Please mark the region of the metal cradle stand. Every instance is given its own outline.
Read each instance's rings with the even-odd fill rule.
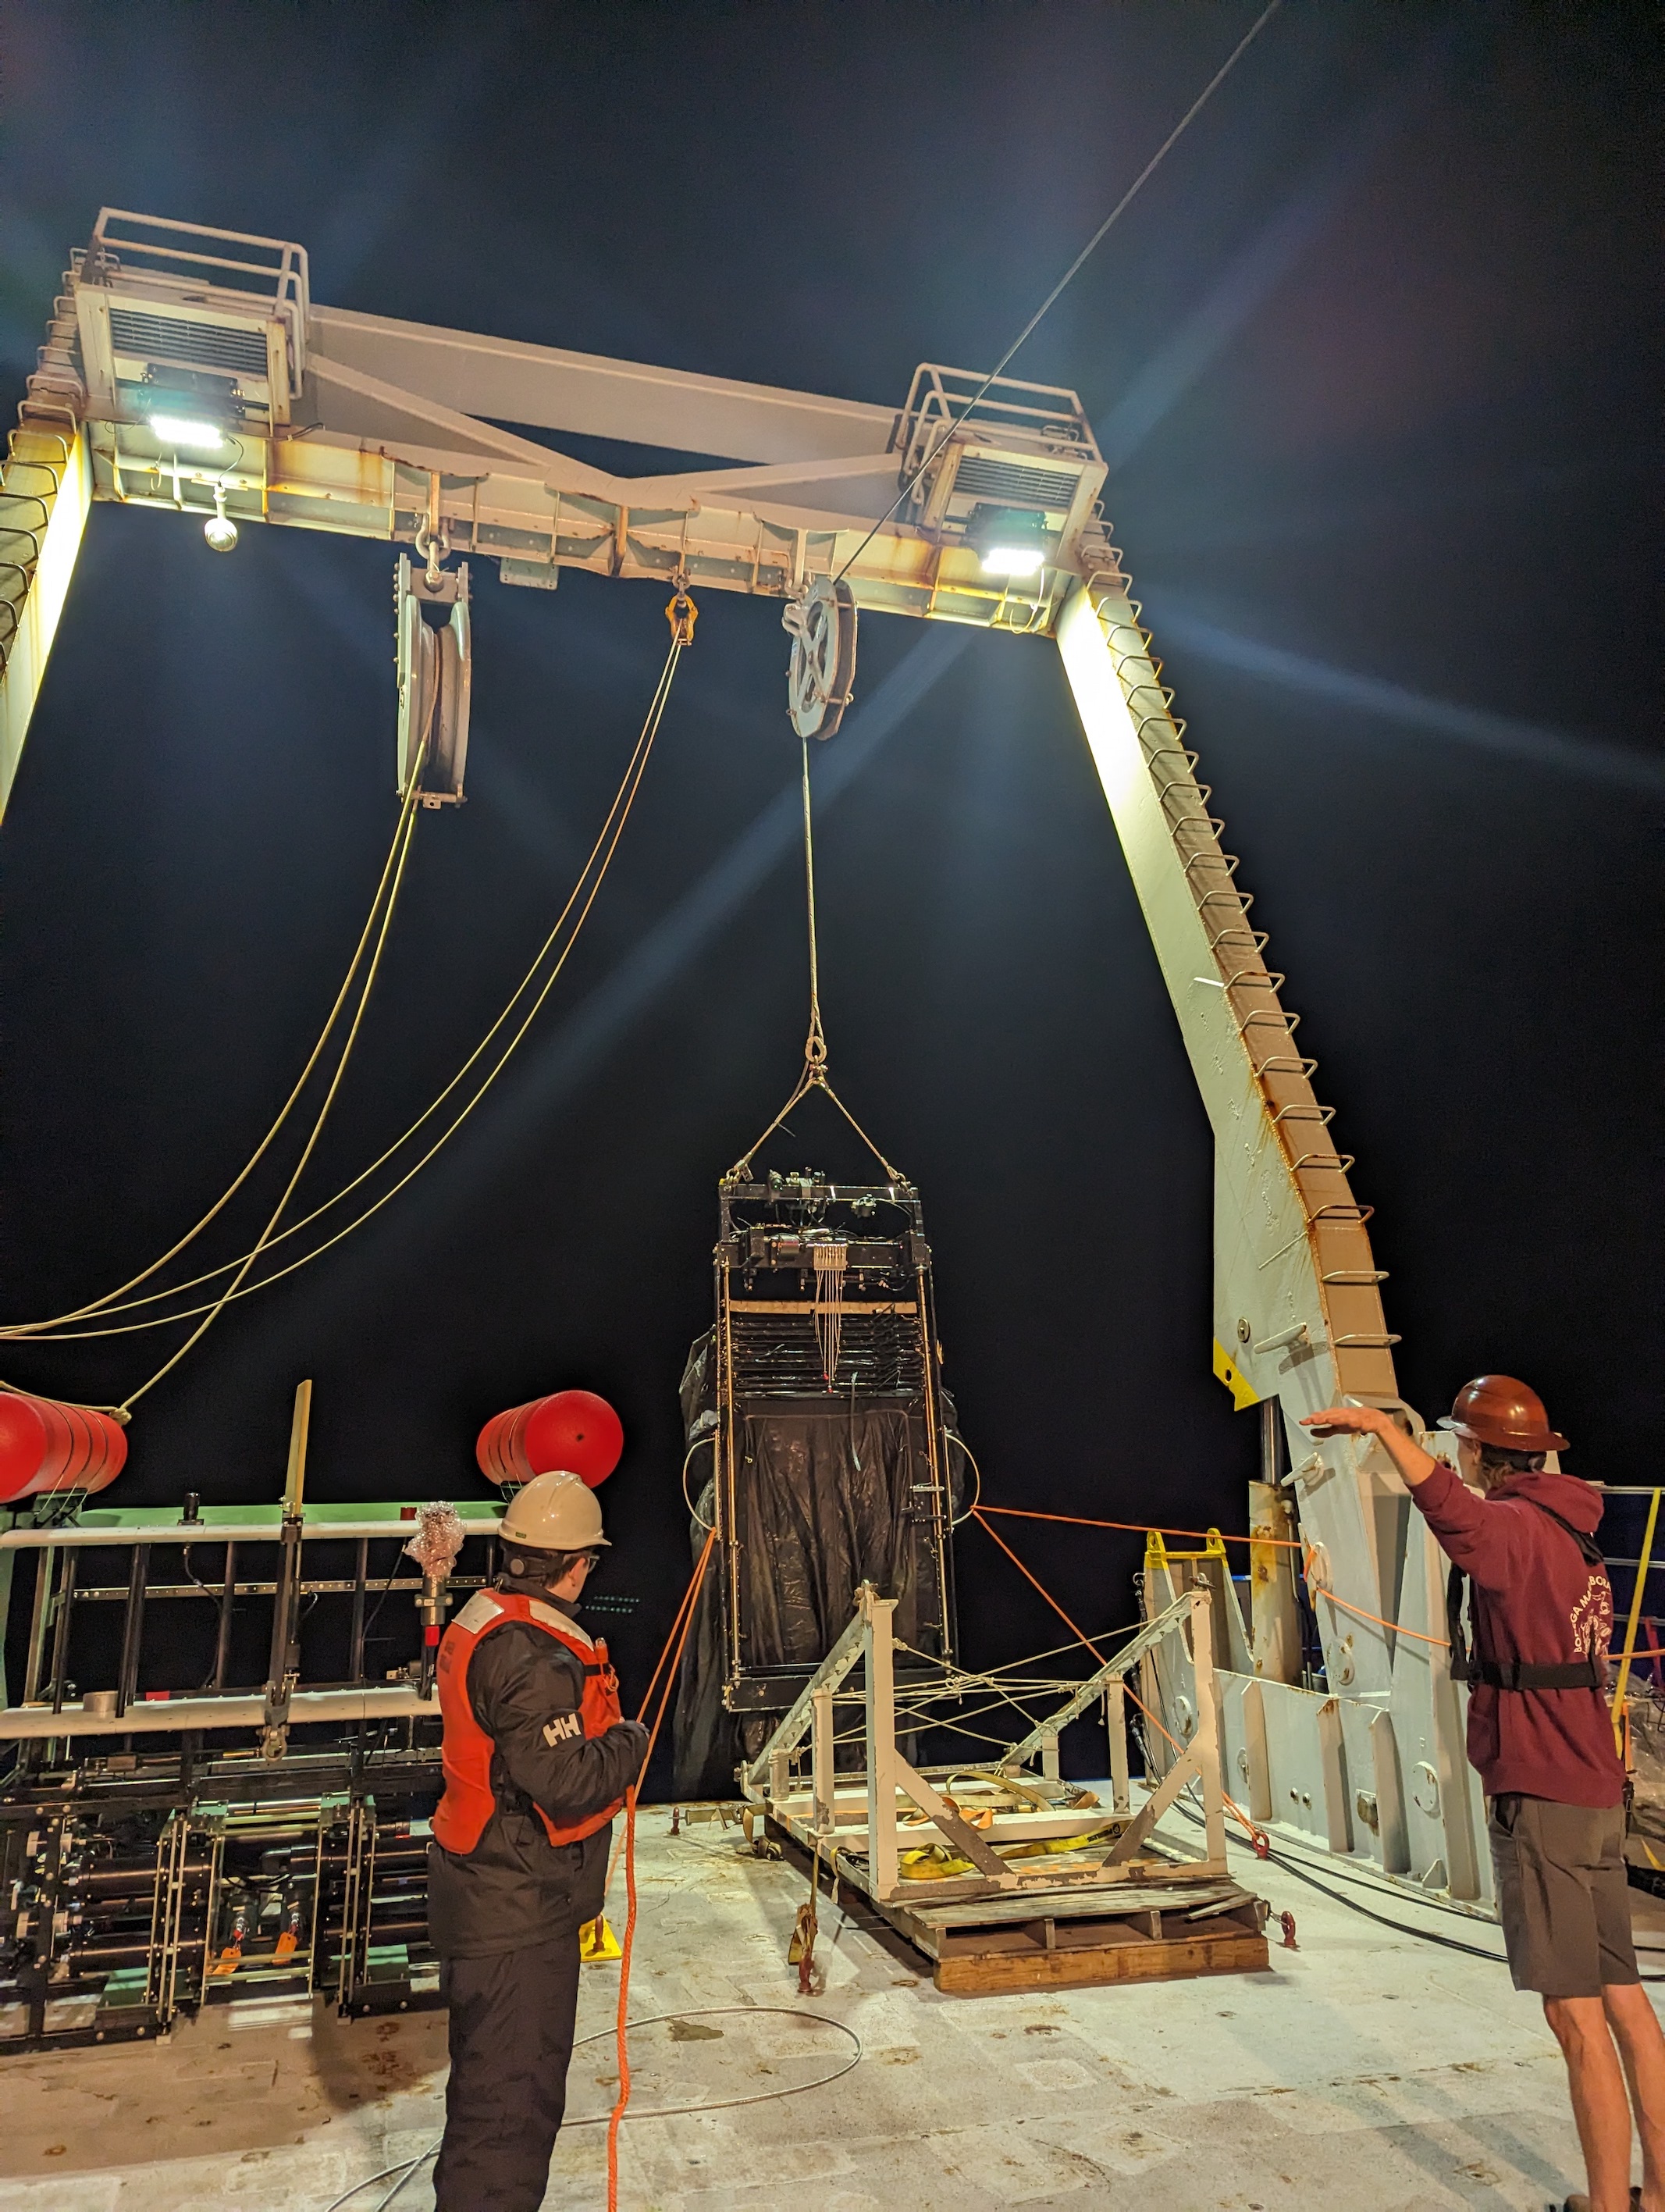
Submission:
[[[863,1584],[854,1618],[741,1780],[746,1797],[819,1867],[823,1859],[934,1963],[936,1986],[965,1993],[1250,1970],[1267,1966],[1263,1903],[1233,1883],[1226,1865],[1218,1723],[1211,1655],[1211,1593],[1199,1586],[1168,1607],[1050,1715],[978,1769],[914,1766],[899,1747],[892,1602]],[[1198,1688],[1190,1735],[1137,1812],[1133,1808],[1123,1711],[1127,1675],[1172,1638],[1186,1651]],[[1062,1729],[1102,1703],[1109,1729],[1111,1808],[1059,1781],[1057,1744]],[[1189,1861],[1151,1843],[1159,1817],[1193,1785],[1202,1800],[1203,1856]],[[976,1688],[980,1679],[945,1668],[934,1687],[909,1690],[904,1723],[917,1728]],[[839,1711],[859,1706],[864,1771],[850,1771],[835,1764]],[[948,1864],[939,1878],[917,1878],[934,1847]]]

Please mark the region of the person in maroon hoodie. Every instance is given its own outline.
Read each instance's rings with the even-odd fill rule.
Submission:
[[[1535,1393],[1513,1378],[1486,1375],[1466,1385],[1440,1425],[1457,1437],[1460,1474],[1421,1449],[1382,1408],[1332,1407],[1304,1418],[1316,1435],[1369,1434],[1382,1443],[1453,1566],[1449,1613],[1454,1678],[1468,1683],[1468,1753],[1484,1784],[1502,1930],[1515,1987],[1536,1992],[1565,2058],[1589,2191],[1567,2199],[1567,2212],[1665,2212],[1665,2035],[1638,1978],[1623,1850],[1625,1781],[1606,1697],[1613,1595],[1594,1534],[1602,1515],[1601,1496],[1579,1478],[1545,1470],[1546,1455],[1566,1449]],[[1641,2189],[1630,2187],[1632,2102],[1644,2153]],[[1472,1583],[1473,1651],[1465,1650],[1460,1605],[1463,1576]]]

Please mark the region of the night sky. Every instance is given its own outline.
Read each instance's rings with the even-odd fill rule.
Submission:
[[[1020,356],[1013,373],[1078,389],[1113,465],[1105,501],[1278,965],[1371,1224],[1404,1394],[1430,1418],[1478,1370],[1532,1380],[1589,1476],[1651,1480],[1657,1425],[1657,836],[1665,776],[1656,740],[1656,29],[1653,9],[1288,3]],[[52,6],[5,6],[1,335],[9,398],[19,396],[69,256],[104,203],[295,240],[310,251],[314,298],[355,309],[898,405],[920,360],[987,367],[1255,15],[1246,5]],[[803,932],[778,606],[707,592],[640,802],[592,921],[542,1018],[486,1104],[411,1188],[335,1253],[229,1314],[139,1411],[116,1502],[275,1498],[295,1381],[315,1379],[311,1487],[318,1497],[484,1496],[472,1440],[494,1410],[568,1382],[604,1391],[627,1422],[627,1456],[606,1492],[627,1687],[653,1656],[687,1569],[675,1389],[687,1344],[708,1319],[715,1182],[791,1087],[804,1030]],[[822,996],[839,1091],[923,1193],[952,1388],[995,1502],[1240,1529],[1255,1437],[1209,1373],[1210,1142],[1173,1018],[1051,647],[869,617],[845,730],[819,757]],[[356,937],[395,820],[390,547],[254,526],[216,560],[195,521],[96,509],[5,826],[0,1250],[10,1313],[33,1318],[113,1287],[179,1234],[239,1166],[300,1066]],[[632,744],[667,644],[662,589],[566,574],[557,593],[507,588],[478,562],[468,806],[424,817],[381,988],[303,1196],[324,1197],[412,1119],[495,1014],[561,903]],[[1087,1628],[1127,1620],[1138,1540],[1032,1531],[1014,1540]],[[966,1648],[986,1660],[1057,1640],[1041,1604],[974,1528],[959,1543]],[[157,1333],[8,1354],[8,1380],[61,1395],[121,1398],[178,1340]],[[810,1112],[776,1164],[858,1164]],[[240,1250],[274,1180],[204,1241],[205,1265]]]

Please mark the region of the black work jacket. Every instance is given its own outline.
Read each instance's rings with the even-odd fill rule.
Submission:
[[[441,1958],[481,1958],[568,1936],[602,1910],[612,1823],[574,1844],[552,1845],[534,1808],[540,1805],[558,1824],[581,1820],[622,1796],[639,1766],[646,1736],[638,1723],[628,1721],[590,1741],[549,1726],[553,1721],[579,1711],[584,1682],[578,1658],[548,1634],[527,1624],[509,1621],[481,1639],[469,1662],[468,1687],[474,1717],[494,1745],[490,1775],[497,1808],[472,1852],[461,1856],[431,1841],[428,1854],[428,1918],[431,1940]],[[572,1607],[545,1598],[571,1616]]]

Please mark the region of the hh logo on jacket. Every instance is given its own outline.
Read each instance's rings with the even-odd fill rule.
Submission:
[[[584,1732],[582,1717],[575,1712],[555,1717],[543,1727],[542,1733],[547,1744],[553,1748],[561,1741],[582,1737]]]

